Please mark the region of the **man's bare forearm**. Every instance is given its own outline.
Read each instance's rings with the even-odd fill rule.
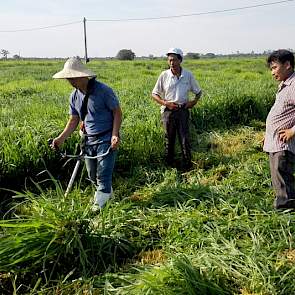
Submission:
[[[115,136],[119,136],[120,126],[121,128],[122,116],[122,112],[120,107],[117,107],[117,108],[113,110],[113,126],[112,135]]]
[[[162,99],[159,95],[153,93],[152,96],[153,99],[159,104],[165,106],[166,105],[166,101]]]

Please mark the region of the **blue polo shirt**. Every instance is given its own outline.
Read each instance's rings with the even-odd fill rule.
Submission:
[[[119,106],[119,102],[117,97],[111,88],[104,84],[98,81],[95,81],[91,92],[89,96],[87,105],[88,111],[84,121],[85,125],[86,133],[90,135],[98,134],[103,133],[102,136],[88,138],[88,144],[94,144],[99,142],[103,142],[110,141],[112,132],[113,124],[113,110]],[[71,93],[70,100],[70,104],[69,115],[76,115],[81,118],[82,105],[85,95],[80,90],[76,89]]]

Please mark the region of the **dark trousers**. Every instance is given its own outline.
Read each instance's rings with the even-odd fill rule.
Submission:
[[[278,209],[283,208],[295,208],[295,180],[293,175],[295,168],[295,156],[292,152],[288,151],[282,151],[274,153],[269,153],[270,167],[272,183],[276,196],[274,203],[274,207]]]
[[[166,109],[162,114],[162,121],[165,133],[165,159],[167,164],[171,165],[174,160],[174,155],[176,135],[177,133],[181,148],[182,154],[185,166],[191,166],[191,148],[189,136],[189,110],[184,108],[179,108],[181,109],[173,110]]]

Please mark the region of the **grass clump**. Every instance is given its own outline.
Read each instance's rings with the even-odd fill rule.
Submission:
[[[81,196],[76,192],[71,193],[71,198],[66,199],[61,193],[56,195],[53,190],[51,194],[45,193],[37,196],[29,193],[22,197],[22,204],[15,207],[14,218],[0,221],[1,234],[0,255],[0,272],[12,273],[21,277],[31,288],[36,278],[42,279],[43,284],[58,280],[76,279],[80,277],[86,277],[113,269],[125,259],[134,255],[135,248],[126,237],[120,217],[113,217],[112,213],[107,211],[102,214],[93,217],[85,197],[82,203]],[[63,192],[59,188],[57,191]]]

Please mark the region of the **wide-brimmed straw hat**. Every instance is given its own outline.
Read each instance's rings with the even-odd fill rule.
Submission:
[[[65,62],[63,70],[53,75],[53,78],[56,79],[79,78],[82,77],[96,77],[96,74],[94,73],[90,70],[86,68],[79,57],[71,57]]]

